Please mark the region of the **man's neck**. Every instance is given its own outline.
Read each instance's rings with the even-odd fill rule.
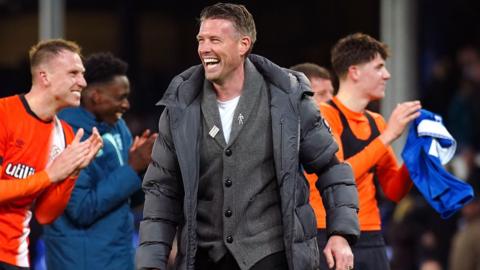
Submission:
[[[358,89],[356,89],[353,85],[349,84],[341,84],[336,98],[340,100],[344,106],[352,111],[363,113],[370,102],[370,101],[367,97],[363,96],[362,92]]]
[[[54,104],[51,99],[52,99],[48,94],[42,93],[41,89],[37,89],[32,87],[30,91],[24,96],[30,108],[35,114],[38,117],[42,120],[47,121],[51,121],[57,113],[58,109]]]
[[[244,82],[244,69],[242,64],[241,69],[236,72],[226,80],[220,83],[212,82],[214,90],[215,90],[218,101],[227,101],[239,96],[242,94]]]

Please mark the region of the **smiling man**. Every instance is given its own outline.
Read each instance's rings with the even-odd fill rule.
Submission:
[[[74,135],[70,126],[56,117],[57,113],[64,108],[79,105],[81,93],[86,85],[84,77],[84,67],[81,59],[79,46],[73,42],[59,39],[41,41],[30,49],[30,63],[32,78],[32,87],[27,94],[11,96],[0,99],[0,270],[29,269],[28,236],[30,231],[29,224],[33,212],[39,224],[47,224],[53,222],[63,211],[68,201],[79,171],[88,165],[102,145],[102,141],[95,128],[91,136],[83,142],[79,142],[84,133],[83,128]]]
[[[391,77],[384,63],[389,54],[386,45],[365,34],[357,33],[346,37],[338,41],[333,48],[331,56],[333,68],[339,79],[339,92],[330,102],[321,104],[320,109],[323,115],[330,125],[333,134],[340,148],[337,154],[338,158],[347,162],[352,166],[360,198],[360,207],[359,216],[361,231],[361,237],[353,249],[355,261],[355,267],[359,269],[380,270],[390,269],[386,254],[385,245],[381,230],[380,214],[376,197],[376,186],[373,179],[378,179],[379,185],[387,198],[393,201],[398,201],[406,195],[412,185],[406,166],[398,167],[396,159],[390,144],[400,136],[411,121],[418,117],[421,106],[419,101],[410,101],[399,104],[393,111],[387,125],[381,115],[367,110],[367,106],[371,101],[380,100],[385,96],[386,83]],[[316,213],[318,226],[318,238],[320,249],[326,245],[328,228],[322,201],[318,194],[312,194],[310,201]],[[317,182],[317,177],[309,174],[308,178],[311,184]],[[321,262],[321,269],[329,269],[326,262]]]
[[[331,266],[338,270],[352,269],[353,259],[349,244],[358,238],[357,195],[350,166],[338,161],[334,154],[338,148],[309,95],[311,90],[307,78],[299,73],[278,66],[263,57],[250,54],[256,39],[256,31],[253,17],[243,5],[218,3],[202,10],[200,17],[200,28],[197,36],[199,57],[202,63],[187,70],[173,79],[160,103],[165,107],[159,122],[160,133],[153,150],[151,163],[144,178],[143,186],[146,196],[143,219],[140,229],[140,244],[136,256],[137,269],[165,269],[175,234],[178,230],[178,250],[175,269],[194,269],[199,270],[234,269],[314,269],[318,267],[320,253],[317,246],[314,214],[308,202],[308,186],[301,168],[319,175],[318,187],[324,196],[332,198],[326,202],[329,221],[328,232],[329,238],[325,253]]]

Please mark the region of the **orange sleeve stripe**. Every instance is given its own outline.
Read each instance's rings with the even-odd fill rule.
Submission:
[[[21,198],[28,197],[40,192],[50,185],[51,183],[50,179],[48,175],[45,171],[42,171],[33,175],[32,175],[25,179],[17,180],[7,179],[9,180],[3,179],[0,180],[0,203],[4,203]],[[0,171],[2,169],[0,165]]]

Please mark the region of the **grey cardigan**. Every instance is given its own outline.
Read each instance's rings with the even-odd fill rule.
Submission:
[[[350,166],[344,163],[332,162],[338,148],[313,102],[306,95],[310,94],[310,86],[305,75],[279,67],[262,56],[250,55],[249,59],[263,76],[271,92],[270,96],[274,159],[276,173],[280,194],[285,251],[290,269],[317,269],[320,255],[316,240],[316,223],[314,213],[308,202],[309,188],[302,169],[310,173],[315,172],[320,176],[315,186],[321,191],[327,214],[327,235],[337,234],[345,236],[350,243],[355,242],[359,235],[358,213],[358,196]],[[197,246],[196,225],[197,197],[199,173],[199,145],[201,134],[200,92],[204,81],[203,67],[199,65],[190,68],[173,79],[159,104],[166,107],[160,118],[159,125],[159,134],[152,153],[152,161],[144,178],[143,187],[145,194],[144,218],[140,226],[140,243],[136,255],[136,269],[154,268],[165,269],[173,240],[178,229],[178,251],[176,261],[177,269],[193,269]]]

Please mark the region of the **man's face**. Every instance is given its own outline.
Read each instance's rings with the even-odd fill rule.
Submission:
[[[76,53],[66,50],[65,50],[53,57],[50,61],[45,64],[43,69],[48,80],[48,86],[49,92],[54,98],[59,108],[62,108],[72,106],[80,106],[81,91],[87,86],[84,76],[85,69],[80,56]]]
[[[242,38],[239,32],[234,27],[231,21],[223,19],[206,19],[202,21],[197,37],[198,43],[198,53],[204,67],[207,80],[217,84],[222,84],[226,81],[234,76],[234,74],[243,68],[243,60],[246,52],[244,43],[242,43]]]
[[[362,64],[358,65],[359,74],[359,78],[358,80],[359,86],[366,94],[371,100],[377,100],[383,98],[385,94],[386,83],[391,77],[385,65],[385,60],[378,53],[374,59],[369,62]]]
[[[316,103],[318,104],[322,102],[326,102],[330,100],[332,98],[334,89],[331,80],[318,77],[311,77],[310,80],[311,86],[314,93],[313,97]]]
[[[129,81],[126,76],[122,75],[123,76],[115,76],[112,81],[104,84],[94,85],[92,90],[96,91],[95,104],[95,114],[98,119],[109,124],[114,125],[130,107],[128,99],[130,92]]]

